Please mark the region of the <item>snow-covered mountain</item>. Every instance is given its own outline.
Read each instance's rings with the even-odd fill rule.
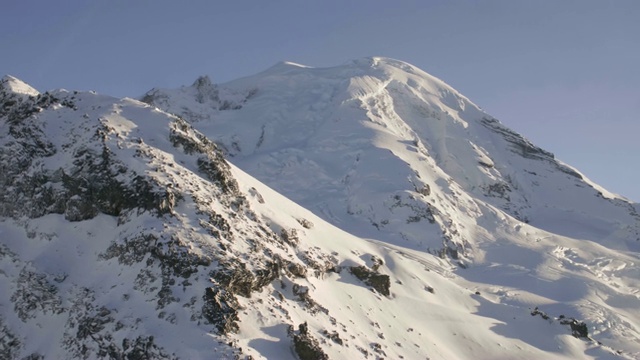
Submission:
[[[313,68],[283,62],[257,75],[218,85],[205,76],[180,89],[153,89],[139,100],[60,90],[41,93],[15,78],[3,77],[0,87],[0,358],[111,358],[118,359],[183,358],[322,359],[326,358],[455,359],[640,358],[640,206],[604,190],[577,171],[498,122],[445,83],[408,64],[385,58],[366,58],[333,68]]]
[[[615,249],[636,251],[640,249],[639,217],[635,206],[594,184],[578,171],[554,158],[553,154],[537,147],[493,118],[443,82],[406,63],[385,58],[367,58],[334,68],[314,69],[290,63],[279,64],[262,73],[219,86],[214,86],[208,78],[200,78],[192,86],[174,90],[152,90],[142,100],[186,119],[222,147],[235,164],[278,191],[344,229],[361,236],[381,238],[388,242],[423,250],[438,251],[445,245],[463,255],[473,257],[478,236],[474,225],[492,211],[485,206],[498,208],[507,215],[538,228],[562,235],[593,240]]]

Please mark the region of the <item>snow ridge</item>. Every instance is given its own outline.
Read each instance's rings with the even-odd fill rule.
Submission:
[[[38,91],[29,85],[18,79],[10,75],[5,75],[0,81],[0,88],[3,92],[8,93],[18,94],[30,96],[36,96],[40,93]]]

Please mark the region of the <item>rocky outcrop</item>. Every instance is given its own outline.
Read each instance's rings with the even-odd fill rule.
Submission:
[[[388,275],[380,274],[376,270],[372,270],[364,266],[357,266],[355,267],[350,267],[349,270],[354,276],[363,282],[367,285],[371,287],[381,294],[385,296],[390,296],[390,279]]]
[[[98,251],[96,261],[113,267],[115,271],[133,274],[133,283],[116,283],[107,291],[124,303],[146,304],[141,309],[163,323],[175,325],[185,311],[194,326],[213,326],[214,332],[223,337],[238,330],[239,297],[249,298],[284,273],[303,277],[307,270],[274,254],[269,246],[282,247],[282,240],[256,217],[218,147],[182,119],[166,115],[159,120],[165,122],[161,139],[130,136],[119,127],[123,105],[108,105],[113,109],[104,116],[87,115],[76,111],[68,93],[61,93],[59,98],[47,93],[34,96],[2,92],[0,102],[0,125],[9,130],[0,135],[0,216],[14,219],[24,226],[30,237],[55,239],[57,234],[44,234],[28,229],[29,219],[54,218],[70,223],[96,221],[100,214],[109,226],[98,229],[114,235],[97,237],[89,231],[87,242],[98,238],[111,240],[102,244],[91,244]],[[74,358],[151,359],[172,359],[176,357],[140,324],[155,320],[123,316],[112,302],[90,288],[73,284],[83,277],[76,273],[73,280],[67,280],[67,274],[50,274],[28,264],[8,248],[1,246],[0,257],[16,275],[10,299],[17,316],[24,324],[48,316],[65,325],[61,339],[66,356]],[[22,356],[22,337],[0,322],[3,329],[0,352],[2,358],[18,358]],[[163,151],[171,151],[183,158],[183,162],[166,161]],[[191,218],[174,212],[181,206],[194,210]],[[219,346],[224,356],[238,352],[229,345]],[[250,268],[238,261],[241,256],[260,266]],[[157,140],[170,146],[161,150],[148,144]],[[168,169],[179,168],[180,176],[172,179]],[[93,98],[85,93],[82,101]],[[142,109],[138,116],[149,116]],[[99,102],[93,111],[105,105]],[[196,227],[187,226],[193,220]]]
[[[555,159],[554,154],[538,147],[534,145],[528,140],[523,137],[523,136],[501,124],[497,119],[485,117],[479,122],[489,129],[499,134],[501,134],[506,141],[511,144],[513,152],[517,153],[526,158],[533,159],[552,161]]]
[[[181,91],[187,92],[202,109],[191,109],[184,107],[173,109],[171,107],[170,94],[174,91],[163,89],[152,89],[139,99],[142,101],[153,106],[157,106],[177,115],[186,117],[191,121],[200,121],[210,119],[210,115],[206,112],[217,111],[240,110],[245,103],[257,93],[257,89],[253,88],[243,91],[236,91],[221,87],[213,83],[207,74],[197,78],[191,86],[183,87]]]
[[[36,312],[47,313],[52,315],[59,314],[64,311],[61,298],[58,292],[58,288],[50,282],[47,275],[24,268],[20,273],[16,283],[17,287],[10,299],[14,305],[14,310],[17,315],[22,321],[26,321],[31,318],[35,317]]]
[[[309,332],[307,323],[303,323],[298,326],[298,331],[294,333],[292,325],[289,330],[289,334],[293,339],[294,351],[300,360],[328,360],[329,358],[323,351],[319,344],[318,340],[313,337]]]
[[[589,339],[588,327],[585,323],[574,318],[570,317],[569,318],[564,315],[560,315],[552,319],[548,314],[536,308],[530,312],[532,316],[539,316],[544,319],[550,321],[550,322],[557,321],[562,325],[568,325],[571,331],[571,333],[575,338]]]

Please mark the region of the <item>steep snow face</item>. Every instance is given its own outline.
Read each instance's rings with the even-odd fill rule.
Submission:
[[[5,95],[10,94],[17,95],[36,96],[40,93],[38,91],[29,85],[18,79],[14,77],[9,75],[5,75],[0,81],[0,91],[6,92]]]

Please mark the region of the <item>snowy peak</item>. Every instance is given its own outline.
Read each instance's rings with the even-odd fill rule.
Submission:
[[[208,76],[204,75],[197,78],[191,86],[184,86],[177,89],[152,89],[139,99],[146,103],[168,111],[174,114],[183,115],[191,121],[196,122],[209,119],[211,112],[232,110],[236,110],[242,108],[243,104],[256,93],[256,88],[237,90],[226,88],[221,88],[212,82]]]
[[[197,78],[192,85],[194,87],[197,89],[213,89],[214,87],[213,83],[208,75],[204,75]]]
[[[30,96],[35,96],[39,94],[37,90],[32,87],[24,82],[14,77],[9,75],[5,75],[0,81],[0,91]]]
[[[199,103],[212,102],[216,103],[220,101],[217,87],[213,84],[208,76],[201,76],[194,82],[192,86],[195,90],[196,94],[196,99]]]
[[[385,78],[399,82],[419,82],[435,92],[442,91],[449,91],[458,96],[462,96],[450,86],[440,79],[418,68],[413,65],[403,61],[384,57],[369,57],[355,60],[348,64],[352,64],[363,71],[371,70],[378,74],[382,73]]]
[[[463,116],[467,118],[472,117],[477,118],[483,116],[484,113],[474,104],[468,99],[443,81],[408,63],[398,60],[380,57],[374,57],[357,60],[353,62],[358,68],[371,70],[368,76],[373,76],[384,83],[388,91],[402,91],[420,98],[435,107],[441,107],[443,111],[449,111]],[[462,114],[467,108],[475,113]]]
[[[365,237],[382,236],[395,243],[409,242],[414,246],[434,252],[451,249],[472,259],[475,233],[465,222],[476,222],[484,206],[496,207],[518,221],[530,222],[543,229],[571,236],[584,236],[552,224],[548,219],[566,217],[576,208],[584,209],[582,215],[574,219],[575,224],[602,222],[602,231],[588,236],[618,248],[637,247],[636,234],[640,225],[635,209],[621,199],[603,199],[599,190],[574,169],[557,161],[551,153],[536,146],[492,117],[444,82],[405,62],[381,57],[357,59],[336,67],[314,68],[287,63],[280,63],[264,72],[217,86],[221,93],[253,93],[232,111],[222,111],[214,106],[201,106],[198,96],[188,96],[188,89],[162,90],[150,103],[196,124],[199,129],[216,141],[237,165],[288,196],[336,224],[345,217],[353,218],[353,229],[340,225],[344,229]],[[425,241],[425,228],[434,235]],[[629,219],[621,224],[617,221],[621,216]],[[425,227],[423,221],[434,225]]]
[[[272,75],[288,73],[289,72],[293,72],[297,70],[307,69],[311,69],[311,67],[293,62],[287,61],[281,61],[267,69],[260,74],[272,74]]]

